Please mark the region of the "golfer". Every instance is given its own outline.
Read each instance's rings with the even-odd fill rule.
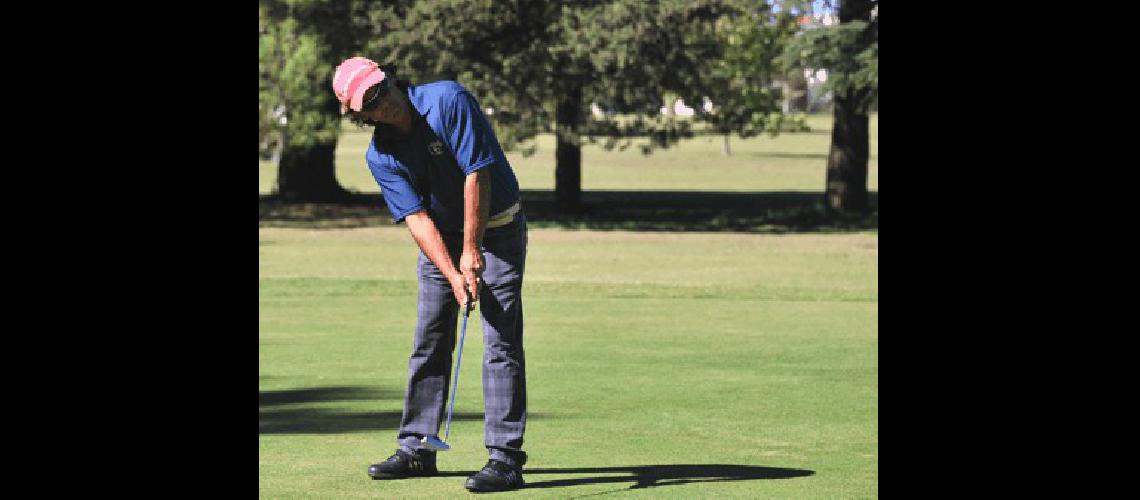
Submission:
[[[374,480],[437,475],[435,451],[420,444],[425,437],[438,438],[445,407],[460,307],[480,302],[485,345],[482,374],[485,409],[485,446],[489,452],[488,464],[466,480],[465,487],[472,491],[505,491],[523,486],[522,470],[528,456],[522,450],[527,415],[521,290],[527,246],[526,219],[520,207],[518,181],[476,99],[462,85],[448,80],[412,86],[364,57],[351,57],[337,66],[332,84],[342,110],[354,123],[375,126],[365,159],[395,222],[404,222],[421,251],[418,261],[419,288],[417,318],[397,450],[389,459],[368,468]]]

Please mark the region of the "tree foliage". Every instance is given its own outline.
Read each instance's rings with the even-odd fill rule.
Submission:
[[[262,134],[280,133],[281,149],[276,190],[282,198],[299,201],[328,201],[342,198],[345,193],[336,181],[334,159],[335,145],[340,132],[339,104],[331,89],[331,78],[336,64],[361,47],[360,33],[367,32],[368,11],[388,2],[357,0],[336,1],[322,0],[259,0],[259,113],[271,115]]]
[[[773,13],[767,3],[750,7],[742,6],[736,15],[722,19],[719,37],[724,46],[724,57],[715,65],[713,74],[722,85],[716,95],[716,101],[735,108],[722,114],[726,118],[736,118],[728,120],[726,125],[735,125],[742,136],[746,137],[756,132],[762,123],[752,119],[755,114],[759,119],[769,111],[778,109],[777,95],[772,90],[772,84],[781,78],[784,72],[776,55],[782,52],[784,46],[794,31],[794,19],[787,13]],[[727,120],[714,120],[720,124]]]
[[[828,69],[828,78],[823,88],[838,95],[859,96],[858,102],[853,103],[863,112],[877,97],[878,73],[877,1],[869,1],[872,11],[869,21],[855,20],[804,30],[793,39],[783,54],[784,64],[794,68],[815,69]],[[791,2],[792,6],[803,2]],[[826,2],[830,8],[832,2]]]
[[[685,135],[686,125],[658,115],[662,95],[669,90],[689,95],[698,86],[708,61],[717,55],[718,46],[711,40],[692,36],[692,32],[714,22],[726,9],[721,1],[537,1],[491,2],[480,0],[422,0],[411,5],[403,16],[375,22],[377,38],[367,45],[367,53],[395,63],[403,74],[419,82],[443,78],[456,79],[472,90],[484,106],[495,109],[492,118],[504,147],[521,146],[524,152],[533,152],[531,139],[538,133],[555,132],[564,140],[578,144],[592,136],[624,137],[649,136],[653,145],[668,145]],[[580,91],[579,122],[556,127],[558,101]],[[630,120],[589,119],[591,102],[634,116]]]
[[[721,54],[710,66],[703,90],[715,107],[710,110],[694,106],[698,119],[709,123],[715,132],[725,134],[725,153],[729,155],[728,138],[731,133],[746,138],[768,130],[773,136],[790,122],[781,111],[780,101],[784,98],[774,84],[786,78],[788,72],[780,57],[796,29],[796,18],[789,12],[774,12],[770,4],[739,0],[732,2],[733,11],[717,20],[715,33],[702,34],[718,43]]]
[[[556,191],[579,182],[581,144],[600,141],[605,148],[628,147],[636,140],[644,154],[692,136],[691,122],[658,112],[665,95],[681,97],[696,109],[697,119],[710,123],[719,132],[747,137],[765,130],[775,133],[787,123],[771,85],[793,67],[834,68],[828,86],[877,86],[877,21],[793,35],[797,28],[794,6],[808,2],[792,0],[775,9],[768,3],[743,0],[344,0],[259,0],[259,109],[262,114],[284,109],[285,124],[263,119],[261,129],[278,129],[284,140],[280,179],[294,179],[307,186],[329,176],[335,186],[330,155],[340,131],[339,105],[329,87],[332,71],[342,59],[359,54],[394,68],[396,76],[417,82],[450,79],[467,86],[486,109],[504,148],[534,153],[536,134],[555,132],[558,146]],[[321,175],[301,175],[305,162],[320,162]],[[616,112],[618,116],[592,117],[591,103]],[[861,43],[857,57],[846,57],[838,47]],[[707,97],[716,107],[709,113],[700,106]],[[294,175],[284,175],[287,165]]]
[[[320,32],[296,17],[289,3],[274,4],[264,1],[260,7],[259,70],[259,104],[264,113],[272,115],[274,110],[283,109],[286,117],[283,125],[274,120],[269,122],[279,128],[292,146],[306,146],[318,143],[335,142],[339,132],[339,118],[330,114],[320,104],[327,100],[328,86],[319,84],[330,79],[329,46],[322,38]]]

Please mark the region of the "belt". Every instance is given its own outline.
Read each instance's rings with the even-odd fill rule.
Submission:
[[[515,215],[520,211],[521,207],[520,201],[515,203],[515,204],[503,211],[489,218],[486,228],[489,229],[504,226],[514,221]]]

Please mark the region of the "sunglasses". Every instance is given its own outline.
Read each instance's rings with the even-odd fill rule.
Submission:
[[[364,102],[362,103],[361,110],[364,111],[369,111],[377,106],[390,89],[390,78],[386,78],[374,86],[370,90],[375,89],[373,95]]]

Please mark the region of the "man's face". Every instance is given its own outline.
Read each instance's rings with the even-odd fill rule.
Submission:
[[[394,123],[399,120],[406,111],[399,92],[394,90],[390,77],[371,87],[365,92],[361,111],[355,113],[359,117],[366,120],[384,123]]]

